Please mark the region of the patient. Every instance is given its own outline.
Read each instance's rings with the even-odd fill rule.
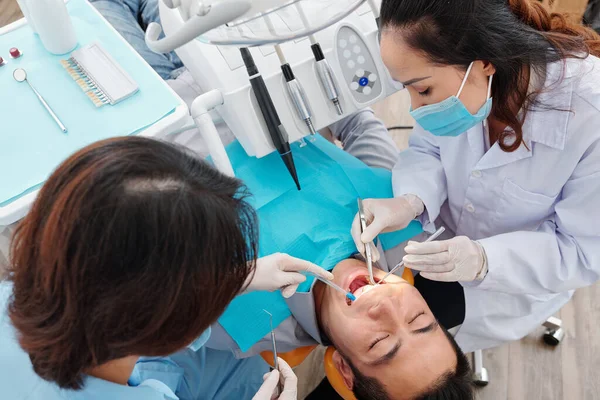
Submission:
[[[316,313],[321,330],[338,350],[334,355],[334,362],[348,387],[352,389],[358,399],[473,399],[469,363],[447,331],[440,326],[424,299],[416,288],[393,274],[384,283],[377,286],[368,285],[365,264],[361,261],[350,259],[341,262],[334,268],[335,282],[355,295],[358,299],[350,305],[344,295],[319,282],[313,288]],[[375,268],[374,275],[376,283],[386,274]]]
[[[347,387],[352,390],[359,400],[420,399],[468,400],[473,398],[470,365],[450,334],[439,323],[419,290],[398,276],[391,275],[379,286],[367,285],[367,270],[364,262],[354,259],[347,259],[337,264],[333,271],[335,277],[334,282],[353,293],[358,299],[351,305],[344,295],[317,281],[309,292],[296,294],[286,301],[293,315],[276,328],[278,352],[283,353],[305,346],[319,344],[333,344],[336,349],[333,360]],[[271,338],[268,334],[246,353],[242,352],[221,326],[216,324],[207,346],[223,350],[232,350],[237,357],[248,357],[271,349]],[[453,307],[445,292],[442,297],[446,303],[437,317],[447,317],[446,310]],[[376,282],[386,274],[382,270],[373,269]],[[447,323],[447,328],[455,327],[456,323]]]

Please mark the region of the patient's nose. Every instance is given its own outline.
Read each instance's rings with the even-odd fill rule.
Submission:
[[[375,319],[384,319],[393,321],[398,318],[398,306],[392,297],[388,297],[382,299],[377,303],[369,309],[368,314],[370,318]]]

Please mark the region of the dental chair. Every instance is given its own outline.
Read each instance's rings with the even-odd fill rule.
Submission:
[[[335,351],[334,346],[329,346],[326,351],[324,357],[324,367],[327,379],[335,391],[345,400],[356,400],[355,396],[345,385],[341,375],[336,368],[332,358]],[[561,320],[555,317],[550,317],[543,325],[546,329],[543,338],[544,342],[551,346],[558,346],[566,334]],[[472,353],[472,364],[474,384],[480,387],[485,387],[489,382],[489,375],[487,370],[483,364],[483,350],[478,350]],[[302,347],[286,353],[278,354],[283,359],[293,368],[301,364],[311,353],[317,346]],[[261,353],[262,358],[273,368],[274,363],[273,352],[266,351]],[[412,273],[409,269],[405,269],[401,277],[414,286],[414,277]]]

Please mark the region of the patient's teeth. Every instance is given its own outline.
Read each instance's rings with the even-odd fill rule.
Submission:
[[[357,298],[375,287],[374,285],[366,285],[362,287],[361,287],[354,292],[354,294]]]

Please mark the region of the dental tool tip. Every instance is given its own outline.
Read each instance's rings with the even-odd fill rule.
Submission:
[[[305,121],[310,131],[311,135],[316,135],[316,131],[312,122],[311,118],[307,118]]]
[[[356,301],[356,296],[355,296],[351,293],[347,293],[346,295],[348,299],[350,299],[352,301]]]
[[[334,104],[339,115],[343,115],[343,110],[339,102],[339,100],[340,99],[336,98],[332,100]]]

